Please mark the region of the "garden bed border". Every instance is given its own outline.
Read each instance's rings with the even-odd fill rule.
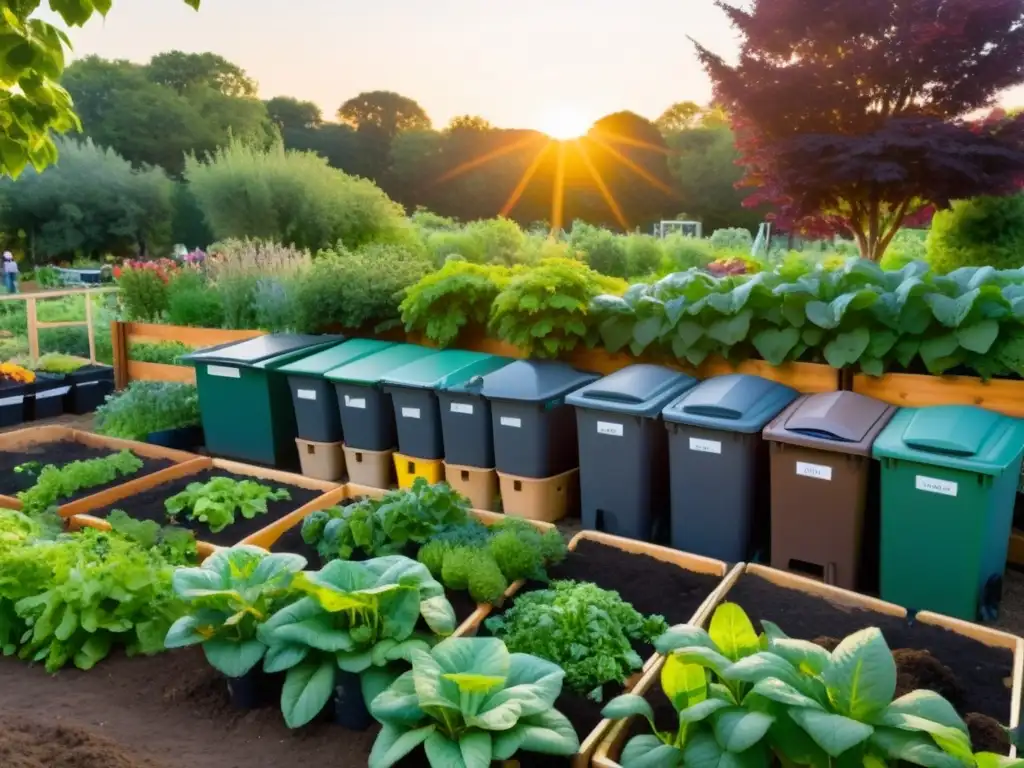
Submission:
[[[344,488],[338,484],[272,469],[217,458],[197,457],[192,461],[170,468],[166,474],[154,481],[149,482],[153,475],[139,479],[147,481],[129,489],[124,485],[115,487],[67,506],[77,506],[69,513],[62,512],[63,517],[73,517],[74,522],[69,524],[79,527],[86,526],[108,531],[111,527],[105,519],[94,517],[88,513],[121,501],[130,501],[131,497],[173,480],[177,480],[209,470],[218,470],[259,480],[272,481],[321,492],[320,496],[239,541],[238,544],[251,544],[253,539],[282,520],[301,515],[300,519],[314,511],[335,504],[337,500],[324,504],[325,499],[329,499]],[[203,541],[197,537],[197,548],[201,560],[224,547]]]
[[[58,511],[61,517],[68,517],[93,506],[95,500],[104,498],[111,493],[122,494],[116,497],[121,498],[147,489],[152,482],[163,482],[178,477],[181,469],[201,460],[196,454],[147,443],[108,437],[67,427],[49,425],[29,427],[6,433],[0,434],[0,451],[63,441],[77,442],[87,447],[109,449],[113,452],[125,449],[149,459],[163,459],[175,462],[172,466],[141,476],[126,476],[124,482],[59,506]],[[0,494],[0,508],[20,510],[23,504],[15,497]]]
[[[780,587],[794,589],[845,607],[863,609],[901,618],[907,616],[907,610],[900,606],[798,575],[757,564],[741,564],[735,568],[719,591],[719,601],[727,601],[729,592],[742,576],[747,574],[762,578]],[[934,613],[922,611],[916,614],[916,620],[922,623],[940,627],[991,646],[1003,647],[1013,652],[1011,699],[1008,726],[1013,729],[1019,724],[1024,666],[1024,639],[1005,632]],[[618,760],[627,739],[632,718],[616,720],[594,757],[593,765],[597,768],[622,768]],[[660,670],[664,660],[662,656],[645,673],[632,692],[642,696],[659,681]],[[1016,757],[1017,749],[1011,746],[1010,757]]]

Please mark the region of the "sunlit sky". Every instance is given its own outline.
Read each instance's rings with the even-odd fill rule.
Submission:
[[[316,102],[330,120],[342,102],[364,90],[393,90],[418,100],[439,128],[458,114],[479,114],[498,126],[558,130],[626,108],[654,120],[673,101],[688,100],[706,103],[712,87],[694,55],[687,35],[728,56],[736,50],[736,38],[723,13],[709,0],[313,0],[204,0],[198,13],[179,0],[115,0],[109,16],[70,31],[75,57],[92,54],[143,62],[162,50],[213,51],[242,66],[259,84],[262,99],[284,94]],[[1024,104],[1024,88],[1007,95],[1006,103]]]

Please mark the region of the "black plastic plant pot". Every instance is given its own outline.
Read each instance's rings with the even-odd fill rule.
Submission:
[[[368,729],[373,722],[364,699],[359,675],[355,673],[341,671],[337,673],[332,703],[334,712],[333,719],[336,724],[349,730],[360,731]]]
[[[88,365],[70,374],[68,378],[73,384],[71,390],[67,393],[64,408],[65,412],[77,415],[81,415],[93,412],[105,402],[105,397],[114,391],[114,369],[108,366]]]
[[[230,701],[234,708],[240,710],[251,710],[268,706],[275,696],[274,684],[278,677],[268,675],[258,667],[241,677],[230,677],[226,678],[227,687]]]
[[[27,421],[48,419],[60,416],[64,413],[64,404],[66,395],[71,391],[72,386],[65,375],[43,374],[37,374],[33,394],[25,399],[26,412],[25,417]]]
[[[25,421],[26,411],[25,400],[31,397],[34,385],[12,382],[0,381],[0,427],[6,427],[15,426]]]
[[[176,450],[190,451],[204,444],[204,434],[201,426],[193,425],[148,433],[145,442]]]

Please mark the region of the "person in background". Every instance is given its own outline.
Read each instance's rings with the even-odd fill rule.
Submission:
[[[18,266],[13,257],[13,254],[9,251],[3,252],[3,269],[4,283],[8,293],[13,294],[18,293],[18,275],[19,271]]]

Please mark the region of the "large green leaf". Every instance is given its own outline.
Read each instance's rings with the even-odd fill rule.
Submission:
[[[375,741],[369,756],[368,768],[390,768],[422,744],[430,736],[436,731],[437,726],[433,724],[411,730],[407,730],[385,722]]]
[[[424,749],[431,766],[444,766],[444,768],[469,768],[463,758],[459,744],[451,740],[439,730],[435,730],[424,740]]]
[[[601,712],[602,717],[610,719],[621,719],[633,716],[641,716],[653,722],[654,718],[653,708],[642,696],[631,694],[621,694],[606,704]]]
[[[736,753],[742,752],[752,747],[764,738],[775,718],[762,712],[752,711],[736,708],[729,708],[716,713],[713,719],[714,730],[717,741],[725,750]]]
[[[368,706],[373,717],[384,723],[398,722],[413,725],[419,722],[424,716],[417,694],[414,679],[414,672],[410,671],[401,675],[396,679],[384,690],[367,702]]]
[[[682,751],[670,745],[664,744],[654,735],[645,734],[632,737],[624,747],[621,757],[621,764],[630,768],[673,768],[684,765],[684,757]]]
[[[914,715],[925,718],[940,724],[957,729],[964,733],[968,733],[967,727],[954,708],[946,699],[936,692],[925,689],[919,689],[906,694],[896,699],[888,706],[879,722],[884,724],[886,716],[893,713]]]
[[[660,336],[662,332],[663,322],[661,317],[648,317],[637,322],[633,329],[633,341],[640,353]]]
[[[263,668],[265,672],[273,674],[285,671],[303,661],[309,655],[310,649],[307,645],[294,645],[281,643],[269,647],[264,658]]]
[[[202,647],[207,660],[213,667],[228,677],[236,678],[244,676],[256,666],[263,657],[267,647],[255,638],[239,642],[218,638],[214,638],[205,642]]]
[[[863,722],[869,722],[879,715],[889,706],[896,691],[896,664],[880,630],[874,627],[856,632],[843,640],[832,653],[832,660],[822,675],[830,700],[838,712]]]
[[[824,347],[824,356],[829,365],[836,368],[843,368],[855,364],[867,349],[871,339],[871,333],[868,328],[861,326],[838,334]]]
[[[761,696],[770,700],[784,705],[817,709],[823,709],[822,705],[814,699],[802,693],[794,687],[774,678],[764,678],[754,684],[748,696]]]
[[[601,321],[599,329],[604,347],[611,352],[617,352],[624,348],[633,339],[633,329],[635,321],[632,317],[620,315],[614,315]]]
[[[956,758],[943,752],[930,737],[925,734],[880,727],[875,729],[871,737],[871,744],[878,749],[891,761],[902,761],[927,768],[964,768],[964,763]]]
[[[511,655],[506,681],[503,689],[490,695],[483,705],[484,709],[503,706],[508,702],[516,702],[521,716],[539,714],[551,709],[561,690],[565,672],[556,664],[528,654],[516,653]]]
[[[1000,326],[996,320],[986,319],[958,329],[956,335],[959,345],[966,349],[979,354],[986,354],[999,336]]]
[[[165,647],[171,649],[185,647],[201,643],[207,639],[208,635],[198,631],[199,624],[196,616],[182,616],[170,627],[164,640]]]
[[[432,632],[441,636],[451,635],[455,630],[457,621],[453,605],[442,595],[433,597],[420,601],[418,611]]]
[[[789,710],[789,716],[827,753],[834,759],[853,747],[866,741],[872,734],[874,730],[871,726],[843,716],[812,709],[796,709]]]
[[[673,704],[677,712],[707,699],[707,674],[702,666],[686,663],[676,654],[671,654],[665,658],[661,671],[660,679],[663,692]]]
[[[752,342],[763,359],[772,365],[781,365],[787,358],[800,339],[800,331],[795,328],[767,328],[756,333],[752,338]]]
[[[734,603],[723,603],[714,611],[709,628],[709,636],[720,652],[731,661],[737,661],[760,650],[759,638],[749,618],[740,606]]]
[[[925,718],[909,714],[887,713],[883,716],[882,724],[903,730],[920,732],[928,734],[943,751],[963,761],[969,765],[973,754],[969,735],[957,728],[940,724]]]
[[[499,759],[507,759],[519,751],[534,752],[544,754],[569,756],[576,753],[580,747],[580,741],[570,721],[557,710],[550,709],[545,711],[521,718],[513,730],[514,736],[507,731],[497,732],[494,737],[494,758]],[[528,759],[524,759],[523,764],[529,764]]]
[[[308,723],[325,707],[333,692],[336,669],[333,657],[323,656],[318,658],[308,659],[301,664],[290,669],[285,678],[281,696],[281,708],[286,724],[291,728],[298,728]]]
[[[657,652],[664,655],[674,650],[685,647],[698,646],[718,650],[707,631],[702,628],[687,624],[679,624],[671,627],[656,639],[654,644]]]
[[[732,346],[744,340],[748,334],[753,313],[748,309],[733,316],[715,321],[709,325],[706,331],[707,336],[727,346]]]
[[[472,731],[464,734],[460,737],[458,744],[462,758],[467,768],[489,768],[492,758],[492,735],[488,732]]]

